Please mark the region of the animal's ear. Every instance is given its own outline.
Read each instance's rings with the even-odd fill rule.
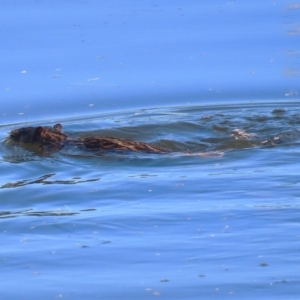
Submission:
[[[59,122],[57,125],[56,123],[53,127],[56,131],[61,132],[62,132],[62,126]]]

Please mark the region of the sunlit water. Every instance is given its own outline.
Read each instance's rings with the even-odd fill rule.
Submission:
[[[192,106],[151,109],[70,119],[63,122],[64,131],[70,136],[107,135],[140,140],[169,148],[172,152],[167,154],[111,153],[99,156],[87,152],[61,151],[49,156],[43,156],[14,145],[1,145],[1,239],[3,243],[0,256],[5,290],[2,294],[5,300],[15,294],[15,284],[31,298],[42,294],[46,300],[61,297],[67,299],[97,298],[110,299],[150,299],[158,295],[163,299],[236,298],[284,298],[288,295],[297,295],[299,291],[298,257],[299,241],[299,203],[298,172],[300,111],[295,103],[275,105],[268,104],[260,105]],[[1,135],[3,140],[14,126],[1,127]]]

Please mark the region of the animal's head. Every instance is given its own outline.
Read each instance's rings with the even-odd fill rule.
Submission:
[[[67,136],[62,132],[62,128],[61,124],[57,124],[52,127],[45,127],[41,126],[35,127],[25,127],[11,131],[9,136],[9,140],[15,142],[20,143],[31,144],[35,144],[41,147],[58,147],[61,143],[67,139]]]

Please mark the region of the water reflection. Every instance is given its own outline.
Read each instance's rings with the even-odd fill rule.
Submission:
[[[70,216],[78,215],[83,212],[90,212],[98,210],[95,208],[91,208],[81,209],[77,211],[71,211],[68,207],[68,210],[56,209],[58,210],[43,210],[45,211],[39,210],[30,209],[18,210],[12,210],[0,211],[0,219],[11,218],[26,216],[30,216],[45,217],[53,216],[57,217]]]
[[[5,184],[0,187],[1,189],[8,188],[13,188],[30,185],[33,184],[75,184],[87,182],[91,182],[100,180],[99,178],[83,180],[80,180],[80,178],[74,178],[67,180],[48,180],[48,179],[57,174],[47,174],[40,177],[33,179],[29,179],[21,180],[13,182],[9,182]]]
[[[53,211],[36,211],[32,209],[27,209],[29,210],[8,211],[0,211],[0,219],[7,218],[12,218],[24,216],[36,216],[40,217],[51,216],[70,216],[79,214],[79,212],[63,211],[59,210]]]

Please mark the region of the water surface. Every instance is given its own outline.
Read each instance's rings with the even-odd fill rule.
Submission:
[[[109,153],[100,156],[63,150],[49,156],[42,156],[16,146],[1,145],[1,206],[2,240],[6,244],[1,250],[1,266],[6,275],[3,279],[5,285],[4,300],[15,295],[15,280],[19,281],[19,288],[29,299],[42,294],[46,300],[61,297],[68,299],[99,299],[137,298],[148,299],[158,296],[163,299],[239,298],[293,298],[299,291],[298,261],[299,236],[297,232],[299,217],[299,202],[297,162],[299,147],[299,109],[295,103],[276,105],[197,106],[151,109],[66,120],[63,124],[65,132],[70,135],[82,136],[94,134],[120,136],[166,146],[174,152],[169,154]],[[5,126],[0,129],[2,138],[15,126]]]
[[[0,29],[2,36],[0,77],[0,207],[1,235],[0,261],[2,273],[0,299],[6,299],[171,299],[297,299],[299,295],[299,148],[299,3],[288,1],[179,1],[157,2],[150,0],[141,1],[71,0],[20,0],[12,2],[2,1],[0,5],[2,13]],[[169,149],[170,153],[161,155],[134,153],[106,153],[101,155],[69,148],[47,155],[4,142],[10,131],[23,126],[53,125],[59,122],[70,137],[104,135],[143,141]]]
[[[0,52],[2,57],[1,72],[0,100],[6,104],[0,107],[1,124],[30,121],[84,114],[140,108],[222,102],[277,101],[298,99],[299,79],[299,4],[287,0],[275,1],[235,1],[219,0],[211,2],[190,0],[159,3],[152,0],[146,0],[136,3],[129,0],[111,2],[104,0],[39,1],[23,0],[16,3],[2,3],[3,18],[1,26],[4,42]]]

